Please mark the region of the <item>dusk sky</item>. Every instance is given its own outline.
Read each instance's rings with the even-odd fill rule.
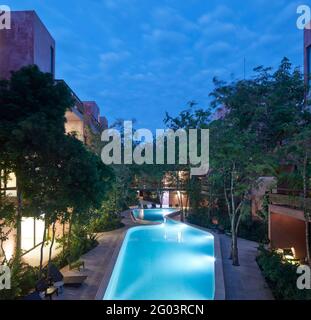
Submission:
[[[296,27],[297,16],[296,11],[298,5],[307,3],[311,1],[267,0],[227,0],[89,0],[79,1],[31,0],[15,1],[6,0],[3,4],[9,5],[12,10],[35,10],[56,41],[56,77],[64,79],[82,100],[96,100],[100,106],[102,114],[106,116],[111,124],[117,117],[129,120],[136,117],[138,128],[162,128],[165,112],[175,115],[185,107],[188,101],[195,100],[203,107],[209,104],[208,96],[213,87],[211,79],[215,76],[225,80],[243,77],[243,61],[246,57],[246,75],[251,76],[253,68],[258,65],[277,66],[283,56],[287,56],[295,66],[302,66],[303,48],[303,32]]]

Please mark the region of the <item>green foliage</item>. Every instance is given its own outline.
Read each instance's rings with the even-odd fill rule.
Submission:
[[[87,227],[79,224],[75,224],[73,227],[72,234],[70,252],[68,252],[69,258],[72,261],[79,259],[82,255],[98,245],[98,243],[95,237],[89,233]]]
[[[238,237],[242,238],[260,243],[267,243],[269,242],[268,237],[268,226],[264,221],[258,220],[254,220],[250,218],[241,222],[238,233]]]
[[[0,290],[0,300],[14,300],[22,297],[26,295],[33,289],[38,278],[38,269],[21,262],[20,260],[11,260],[8,265],[11,270],[11,290]]]
[[[210,171],[208,179],[213,180],[213,187],[217,189],[217,194],[223,193],[227,211],[230,217],[233,247],[233,251],[237,252],[235,238],[239,231],[240,224],[244,225],[239,234],[249,238],[265,240],[267,231],[266,224],[259,224],[248,221],[248,211],[242,209],[250,199],[252,189],[256,187],[260,176],[276,176],[279,165],[283,159],[278,152],[284,143],[299,131],[305,113],[303,76],[298,69],[293,69],[288,59],[284,58],[279,67],[274,73],[271,68],[259,67],[255,69],[255,76],[251,79],[234,81],[230,83],[225,83],[214,79],[215,89],[211,94],[213,108],[225,108],[225,115],[220,119],[213,121],[209,124],[210,132]],[[235,261],[237,254],[233,254]]]
[[[97,236],[89,231],[90,227],[89,225],[75,224],[72,228],[72,232],[70,240],[70,247],[68,247],[68,233],[63,237],[56,240],[58,246],[63,249],[61,253],[51,261],[60,269],[68,265],[68,261],[75,261],[79,259],[82,255],[88,252],[94,248],[98,245]]]
[[[209,228],[213,226],[212,221],[212,220],[207,209],[203,208],[200,208],[195,211],[195,212],[188,215],[187,219],[189,223],[197,225],[205,228]]]
[[[91,222],[90,226],[90,230],[91,230],[95,233],[110,231],[123,227],[124,225],[121,221],[122,217],[118,214],[114,213],[103,212],[100,216],[101,217],[96,218]]]
[[[274,295],[277,300],[311,300],[311,294],[310,290],[299,290],[296,285],[297,279],[297,273],[296,273],[298,265],[293,265],[290,263],[283,260],[281,255],[280,255],[275,252],[271,252],[267,250],[260,246],[260,253],[257,259],[258,264],[260,267],[264,276],[267,280],[272,290]]]
[[[88,215],[91,209],[95,209],[100,207],[106,193],[110,189],[113,173],[111,169],[104,165],[99,157],[89,150],[78,140],[74,136],[65,134],[65,112],[74,105],[72,94],[69,89],[63,82],[55,81],[51,74],[41,72],[37,66],[28,66],[12,74],[10,80],[0,82],[0,169],[7,173],[14,172],[17,178],[18,196],[24,202],[18,201],[11,218],[4,217],[4,208],[6,213],[8,208],[3,205],[2,193],[0,199],[0,222],[4,219],[6,224],[13,220],[18,231],[20,228],[22,215],[39,217],[44,213],[46,227],[58,220],[64,222],[69,221],[73,227],[66,244],[65,255],[79,256],[96,245],[96,239],[87,233],[86,225],[90,222]],[[19,261],[20,247],[20,232],[17,232],[16,261]],[[7,235],[2,232],[4,228],[1,223],[0,230],[1,246]],[[27,279],[27,273],[21,263],[22,272]],[[22,291],[22,282],[16,282]],[[42,268],[42,260],[40,266],[40,272]],[[19,270],[16,264],[15,270]]]

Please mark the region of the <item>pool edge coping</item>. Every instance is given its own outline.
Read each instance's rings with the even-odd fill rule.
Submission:
[[[225,285],[224,279],[223,264],[222,259],[223,261],[222,255],[219,235],[209,229],[195,225],[192,224],[187,222],[184,222],[185,224],[197,229],[207,232],[211,233],[214,237],[214,243],[215,265],[215,293],[214,300],[226,300]]]
[[[221,249],[219,236],[215,233],[206,228],[200,227],[196,225],[191,224],[187,222],[182,222],[187,225],[200,230],[211,233],[214,237],[214,243],[215,265],[215,291],[214,300],[225,300],[225,288],[223,268]],[[127,233],[131,229],[142,225],[138,222],[136,225],[125,227],[120,240],[114,251],[112,255],[105,274],[96,293],[95,300],[103,300],[106,291],[116,263],[120,251]],[[167,217],[171,219],[179,214],[180,216],[180,211],[177,211],[167,215]]]
[[[128,231],[132,228],[136,226],[136,225],[133,226],[125,227],[120,240],[114,250],[110,260],[107,267],[107,271],[106,271],[102,280],[101,281],[95,297],[95,300],[103,300],[103,298],[107,289],[111,277],[120,251],[126,235]]]

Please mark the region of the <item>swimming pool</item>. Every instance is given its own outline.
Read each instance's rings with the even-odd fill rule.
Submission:
[[[134,217],[138,219],[151,221],[156,222],[163,222],[163,220],[164,216],[174,212],[178,211],[178,209],[168,208],[164,208],[160,209],[134,209],[133,212]]]
[[[152,226],[141,226],[130,229],[127,233],[124,240],[111,277],[103,299],[108,300],[214,300],[215,285],[214,272],[214,237],[209,233],[169,219],[164,223]],[[159,218],[158,209],[154,214]],[[148,215],[153,215],[149,210]],[[162,216],[166,214],[165,209]]]

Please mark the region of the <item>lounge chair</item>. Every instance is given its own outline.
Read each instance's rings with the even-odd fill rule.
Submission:
[[[58,297],[58,288],[55,287],[50,285],[47,279],[43,278],[37,282],[35,287],[36,291],[42,299],[43,298],[48,298],[52,301],[52,297],[55,293]]]
[[[49,275],[50,279],[53,284],[53,286],[58,287],[62,290],[63,286],[67,286],[78,287],[82,285],[87,278],[87,276],[83,275],[77,275],[63,276],[63,275],[58,269],[55,265],[50,265],[49,268]]]
[[[59,289],[59,293],[62,293],[64,284],[64,277],[57,267],[53,264],[50,264],[48,267],[48,276],[51,283],[53,283],[53,286]]]

